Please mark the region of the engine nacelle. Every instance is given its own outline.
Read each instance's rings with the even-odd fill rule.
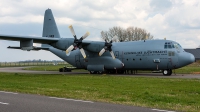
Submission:
[[[28,51],[33,50],[33,40],[32,39],[30,40],[20,40],[20,48],[23,50],[27,50]]]
[[[98,52],[104,47],[105,43],[106,42],[98,43],[100,42],[96,43],[98,42],[93,42],[91,43],[85,47],[83,48],[86,49],[89,51],[94,52]]]

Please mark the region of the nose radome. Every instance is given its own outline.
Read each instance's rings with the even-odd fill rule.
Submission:
[[[195,58],[193,54],[189,53],[190,57],[189,62],[190,60],[190,64],[191,63],[195,62]]]
[[[185,59],[185,63],[186,61],[187,65],[192,63],[195,62],[195,58],[193,54],[189,53],[186,53],[184,57]]]
[[[194,62],[195,60],[195,58],[193,54],[187,52],[183,52],[180,56],[179,54],[179,60],[178,58],[179,62],[179,67],[182,67],[190,64]]]

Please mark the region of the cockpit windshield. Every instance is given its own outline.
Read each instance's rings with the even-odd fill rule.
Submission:
[[[182,48],[180,44],[176,43],[174,44],[175,48]]]
[[[164,49],[174,49],[174,48],[178,50],[183,50],[182,46],[180,44],[173,42],[165,42],[164,47]]]

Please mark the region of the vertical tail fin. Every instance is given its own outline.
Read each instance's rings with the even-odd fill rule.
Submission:
[[[52,13],[51,9],[47,9],[45,12],[44,19],[43,28],[43,32],[42,36],[44,37],[55,38],[60,38],[60,35],[58,30],[57,27],[54,17]]]
[[[51,9],[47,9],[45,12],[44,16],[43,31],[42,37],[53,38],[60,38],[60,36],[56,23],[52,12]],[[47,44],[43,44],[40,46],[45,47],[49,47],[51,46]]]

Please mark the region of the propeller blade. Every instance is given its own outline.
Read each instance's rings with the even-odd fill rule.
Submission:
[[[113,59],[115,59],[115,57],[113,51],[110,51],[110,53]]]
[[[104,48],[99,52],[99,56],[100,56],[105,52],[105,48]]]
[[[66,55],[67,54],[70,52],[71,52],[74,47],[72,44],[66,51]]]
[[[85,32],[87,33],[83,36],[82,36],[80,40],[82,40],[86,38],[86,37],[90,35],[90,33],[89,32]]]
[[[73,28],[71,24],[69,27],[69,28],[74,37],[76,36]]]
[[[86,58],[86,56],[85,52],[83,48],[81,48],[80,51],[83,57]]]

